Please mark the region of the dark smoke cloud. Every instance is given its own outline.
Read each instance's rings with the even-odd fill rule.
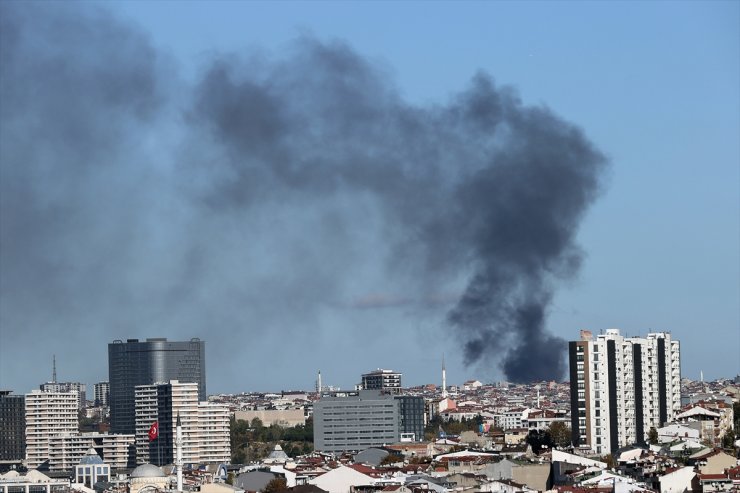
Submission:
[[[498,363],[511,381],[561,377],[563,341],[546,331],[547,310],[559,281],[576,275],[582,255],[574,241],[579,222],[598,191],[604,159],[579,130],[542,107],[524,106],[512,88],[496,86],[488,74],[476,74],[469,87],[444,104],[423,106],[406,103],[386,73],[342,43],[300,38],[283,58],[225,56],[212,60],[192,87],[172,77],[169,62],[156,52],[143,34],[102,13],[69,6],[2,3],[2,64],[0,242],[3,342],[24,339],[6,326],[85,335],[96,329],[100,343],[134,334],[188,337],[208,327],[213,338],[233,338],[259,331],[307,337],[305,328],[319,327],[320,310],[338,306],[362,308],[416,305],[422,310],[469,275],[464,291],[446,316],[464,350],[466,363]]]
[[[498,89],[484,73],[475,77],[472,86],[445,107],[416,108],[406,105],[382,75],[342,44],[324,44],[304,38],[291,60],[258,70],[248,66],[215,64],[198,87],[195,111],[199,122],[232,157],[221,164],[229,170],[230,182],[216,184],[214,194],[222,204],[244,204],[246,189],[276,197],[297,196],[307,200],[348,189],[371,193],[385,213],[385,220],[401,233],[397,252],[401,257],[422,256],[424,269],[474,270],[467,288],[448,318],[464,340],[466,362],[502,359],[506,376],[520,382],[561,376],[563,341],[545,332],[545,317],[556,280],[574,276],[582,258],[574,240],[579,221],[598,190],[598,179],[604,160],[577,128],[559,119],[545,108],[523,106],[512,89]]]

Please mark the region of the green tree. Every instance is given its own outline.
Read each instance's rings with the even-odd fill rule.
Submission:
[[[648,443],[652,445],[657,445],[659,440],[658,433],[655,427],[651,427],[648,434]]]
[[[535,454],[539,454],[543,449],[552,448],[554,444],[553,440],[548,431],[539,431],[535,429],[531,429],[528,434],[525,440],[532,448],[532,450]]]
[[[225,481],[227,483],[225,484],[233,485],[235,477],[234,473],[233,472],[229,472]]]
[[[394,464],[398,462],[403,462],[403,458],[399,455],[392,453],[390,453],[382,459],[380,463],[380,465],[390,465]]]
[[[612,469],[616,468],[616,461],[611,453],[604,456],[601,459],[601,461],[606,463],[607,464],[607,468]]]
[[[734,430],[728,430],[725,434],[722,440],[722,447],[726,449],[730,449],[734,448],[734,444],[736,437]]]
[[[277,477],[268,482],[264,489],[263,488],[262,493],[275,493],[281,491],[287,490],[287,483],[286,479],[281,477]]]
[[[555,421],[549,426],[548,431],[554,445],[558,447],[566,447],[570,445],[572,440],[572,436],[570,427],[568,427],[566,423],[561,421]]]
[[[232,457],[231,462],[234,464],[244,464],[248,462],[246,453],[244,449],[240,448],[241,449],[235,450],[232,449]]]

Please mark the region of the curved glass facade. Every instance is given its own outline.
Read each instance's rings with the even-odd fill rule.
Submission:
[[[205,350],[205,342],[195,338],[188,341],[168,341],[164,338],[151,338],[144,341],[130,339],[125,342],[118,340],[108,344],[109,362],[109,380],[110,390],[109,401],[111,417],[111,433],[135,434],[135,386],[140,385],[147,385],[175,380],[198,384],[199,401],[206,401]]]

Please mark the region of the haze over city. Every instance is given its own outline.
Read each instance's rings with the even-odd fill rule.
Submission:
[[[567,379],[564,341],[578,338],[578,330],[618,328],[630,336],[668,330],[681,342],[682,374],[697,380],[740,374],[740,39],[738,2],[586,3],[387,3],[134,2],[38,3],[2,2],[0,12],[0,387],[23,393],[49,379],[55,353],[59,380],[91,383],[108,379],[107,344],[116,339],[159,337],[206,340],[208,393],[312,388],[319,368],[326,384],[351,389],[360,374],[378,367],[402,371],[407,386],[437,382],[444,353],[448,381]]]

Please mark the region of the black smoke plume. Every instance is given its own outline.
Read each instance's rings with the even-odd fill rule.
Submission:
[[[190,334],[206,326],[220,328],[228,338],[250,329],[288,331],[292,325],[310,326],[316,306],[334,306],[367,265],[379,265],[384,282],[401,296],[365,295],[393,306],[434,298],[468,276],[465,289],[446,317],[465,353],[466,363],[498,363],[513,382],[561,377],[563,341],[545,330],[547,311],[558,283],[577,274],[582,255],[574,241],[580,220],[597,194],[605,160],[578,128],[543,107],[524,105],[511,87],[498,87],[487,73],[476,74],[468,87],[441,105],[414,105],[405,100],[384,71],[341,42],[302,37],[283,57],[223,55],[212,58],[194,84],[174,78],[169,61],[152,47],[145,35],[104,13],[74,5],[2,3],[2,8],[1,211],[2,325],[42,330],[51,325],[79,335],[100,329],[108,340],[130,327],[157,326],[159,333]]]

